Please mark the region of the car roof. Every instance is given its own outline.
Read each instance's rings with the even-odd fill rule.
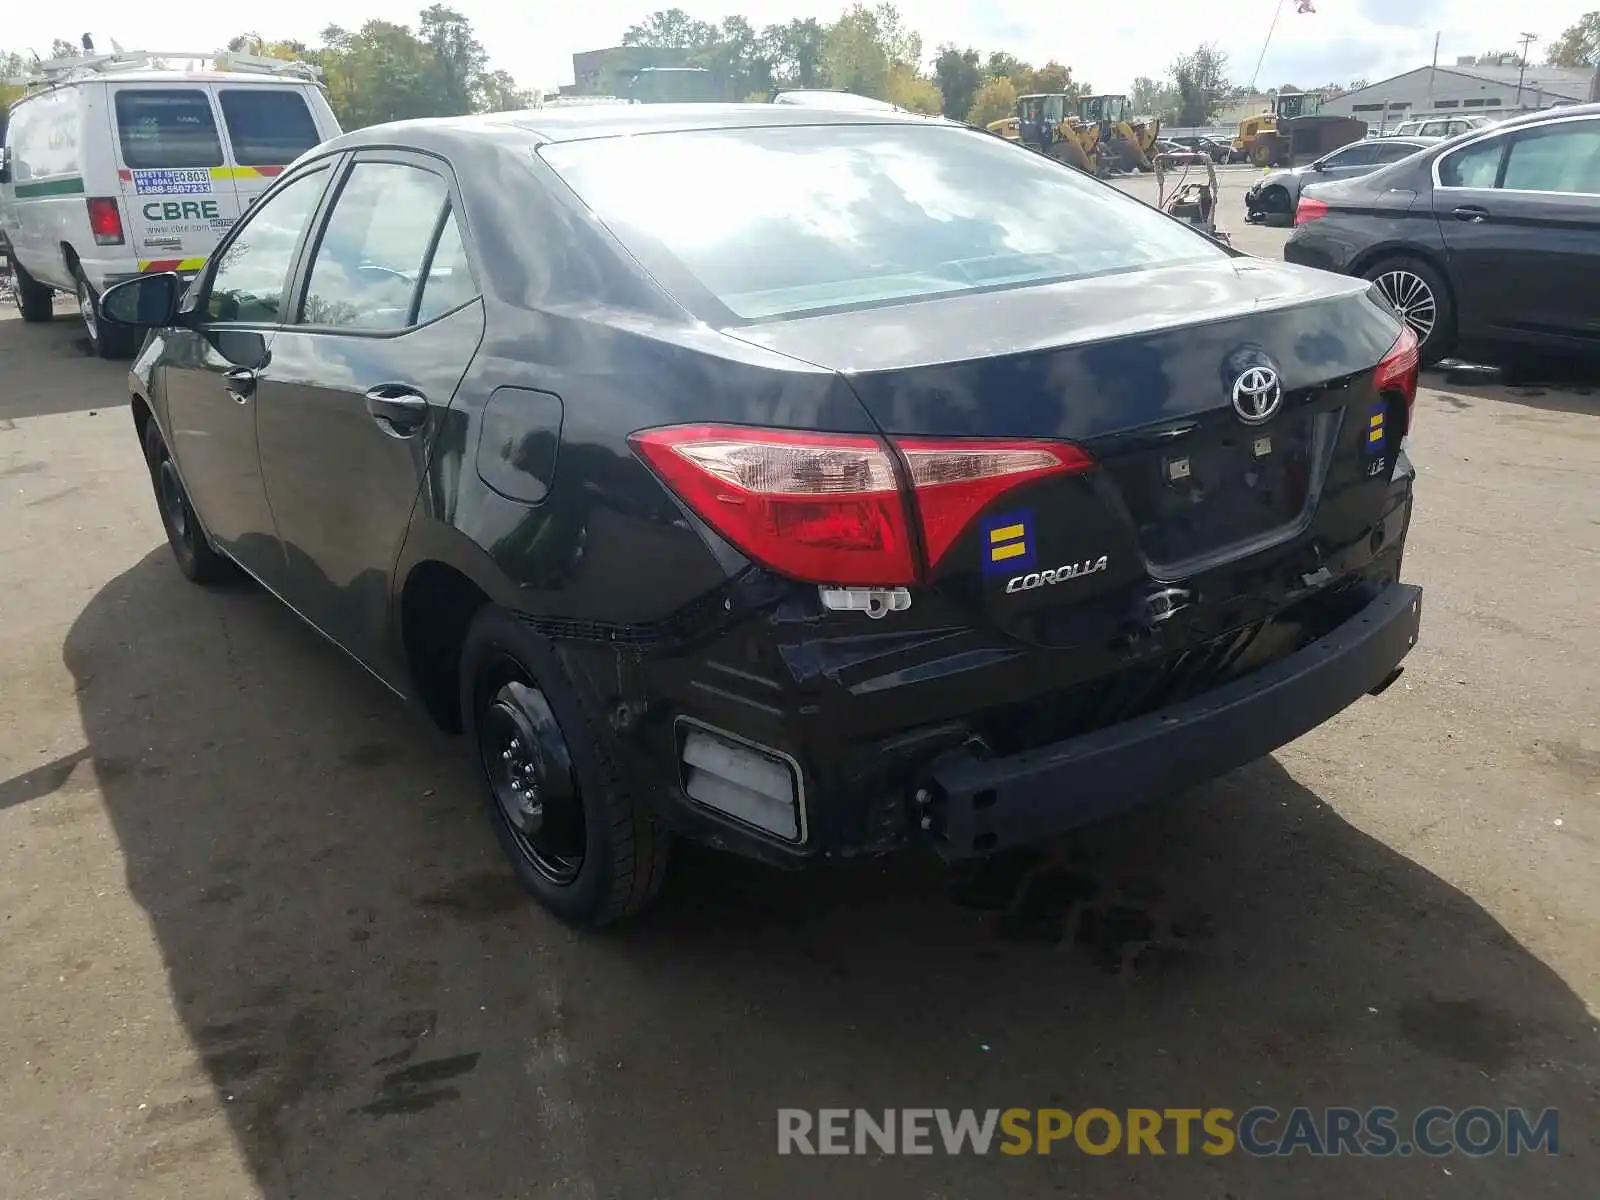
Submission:
[[[488,138],[514,138],[519,132],[539,142],[562,142],[643,134],[757,127],[879,124],[935,124],[964,129],[963,124],[940,117],[894,110],[831,108],[786,104],[663,103],[567,107],[405,121],[368,127],[347,133],[327,144],[328,148],[394,143],[396,135],[420,134],[437,143]]]

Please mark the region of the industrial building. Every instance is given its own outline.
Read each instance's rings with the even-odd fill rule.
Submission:
[[[1594,71],[1532,65],[1522,68],[1513,60],[1494,65],[1478,65],[1475,58],[1464,58],[1452,66],[1421,67],[1323,102],[1323,114],[1357,117],[1376,130],[1386,129],[1405,119],[1426,114],[1504,115],[1589,100]]]

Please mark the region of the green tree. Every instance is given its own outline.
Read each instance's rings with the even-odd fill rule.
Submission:
[[[890,66],[886,99],[908,110],[932,115],[941,113],[943,109],[942,93],[934,81],[912,67],[902,63],[895,63]]]
[[[532,93],[519,87],[515,79],[505,70],[496,70],[483,73],[479,87],[479,111],[492,112],[518,111],[531,108],[535,100]]]
[[[52,42],[50,54],[51,59],[82,56],[83,52],[79,44],[62,38],[55,38]]]
[[[333,25],[323,32],[325,48],[320,56],[326,74],[329,99],[343,128],[358,128],[388,121],[446,114],[453,111],[447,98],[439,90],[440,76],[433,61],[430,47],[413,35],[409,27],[374,19],[353,33]]]
[[[1178,109],[1176,89],[1168,79],[1157,80],[1141,76],[1134,80],[1130,97],[1130,105],[1135,114],[1156,116],[1165,122],[1174,120]]]
[[[470,22],[461,12],[435,3],[420,14],[420,40],[429,50],[432,98],[438,103],[438,115],[460,115],[476,109],[488,56],[473,32]]]
[[[1171,65],[1170,72],[1177,95],[1177,112],[1174,122],[1180,126],[1191,127],[1208,125],[1221,109],[1229,87],[1227,75],[1228,62],[1226,54],[1211,43],[1205,43],[1189,54],[1181,56]]]
[[[1008,76],[1018,95],[1056,93],[1066,93],[1076,95],[1088,94],[1089,86],[1077,84],[1073,79],[1071,68],[1053,60],[1038,68],[1020,62]]]
[[[24,90],[21,84],[9,84],[6,80],[25,77],[29,72],[32,62],[31,57],[25,59],[20,52],[0,52],[0,129],[4,124],[4,109],[21,96]]]
[[[941,94],[943,115],[953,120],[965,120],[972,108],[978,91],[985,79],[979,54],[975,49],[962,50],[950,43],[940,46],[934,63],[933,76]]]
[[[775,82],[789,87],[809,89],[823,86],[825,82],[824,57],[826,30],[816,19],[793,19],[785,24],[768,26],[762,33],[763,51],[773,71]]]
[[[625,31],[622,38],[622,46],[657,49],[696,50],[707,48],[717,39],[717,28],[713,24],[693,18],[680,7],[652,12],[644,20]]]
[[[1584,15],[1573,25],[1565,30],[1547,49],[1547,63],[1552,66],[1576,69],[1600,67],[1600,11],[1593,11]]]
[[[1001,51],[993,51],[988,56],[985,66],[985,74],[992,78],[1013,78],[1020,72],[1028,68],[1028,64],[1009,52]]]
[[[1016,115],[1017,91],[1008,76],[990,77],[983,84],[967,117],[969,123],[983,128],[997,120]]]
[[[858,2],[828,29],[824,45],[824,66],[831,85],[845,91],[881,99],[887,99],[890,61],[876,14]]]

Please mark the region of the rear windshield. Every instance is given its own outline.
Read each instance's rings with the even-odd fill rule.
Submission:
[[[219,97],[236,163],[242,166],[286,165],[322,140],[302,95],[297,91],[259,88],[225,89],[220,90]]]
[[[1003,287],[1016,287],[1226,256],[1216,243],[1114,189],[992,135],[944,125],[896,123],[769,127],[669,133],[548,144],[540,152],[572,189],[672,291],[674,272],[657,270],[664,255],[736,317],[749,320]]]
[[[133,169],[192,168],[223,166],[224,159],[208,95],[200,89],[142,89],[117,91],[115,98],[115,112],[125,166]]]

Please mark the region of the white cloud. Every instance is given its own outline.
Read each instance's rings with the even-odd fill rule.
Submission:
[[[1225,6],[1196,4],[1191,0],[1145,0],[1122,9],[1105,8],[1089,21],[1071,4],[1032,5],[976,0],[901,0],[905,22],[920,31],[929,52],[942,41],[1010,51],[1034,62],[1058,58],[1099,90],[1126,90],[1136,75],[1161,76],[1174,58],[1204,41],[1214,41],[1229,54],[1235,81],[1249,82],[1278,0],[1237,0]],[[1470,0],[1318,0],[1316,14],[1298,15],[1293,0],[1286,0],[1259,78],[1262,87],[1288,82],[1307,86],[1364,76],[1373,80],[1424,64],[1431,58],[1435,31],[1444,30],[1439,60],[1512,47],[1521,31],[1537,32],[1545,44],[1576,20],[1593,1],[1523,0],[1513,8]],[[33,49],[45,55],[54,36],[75,41],[87,29],[105,50],[113,37],[125,47],[165,50],[211,49],[242,31],[312,41],[329,22],[354,27],[372,16],[414,24],[420,7],[372,0],[281,0],[249,13],[219,5],[171,6],[154,10],[118,0],[78,0],[66,19],[46,5],[10,4],[0,28],[0,49]],[[568,9],[542,5],[514,6],[502,0],[455,0],[454,6],[470,17],[493,62],[529,86],[571,81],[571,52],[616,44],[627,27],[655,8],[672,6],[627,0],[591,0]],[[683,0],[677,5],[706,20],[739,11],[758,26],[799,17],[835,18],[844,6],[839,0],[751,0],[741,5]]]

